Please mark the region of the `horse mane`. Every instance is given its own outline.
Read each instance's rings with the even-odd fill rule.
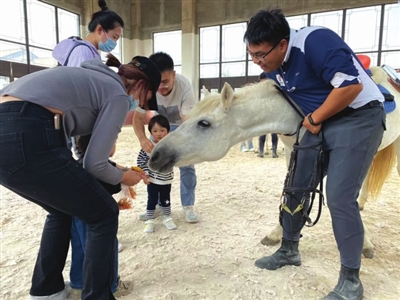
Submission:
[[[246,97],[251,94],[258,94],[260,93],[264,95],[270,95],[273,93],[278,93],[275,87],[276,83],[271,79],[267,79],[262,81],[258,83],[251,83],[244,86],[239,90],[234,91],[234,97],[233,101],[237,101]],[[196,115],[202,113],[214,110],[222,106],[221,98],[221,94],[217,93],[209,93],[205,98],[197,103],[188,114],[188,117]]]
[[[379,84],[388,90],[390,94],[395,95],[395,99],[400,99],[399,96],[398,98],[399,93],[388,81],[389,76],[386,73],[382,68],[378,66],[370,67],[370,71],[372,72],[372,80],[377,84]]]
[[[240,89],[234,93],[234,97],[235,95],[239,95],[243,96],[246,95],[250,93],[257,93],[261,92],[264,94],[270,94],[276,91],[276,87],[275,89],[276,84],[274,80],[270,79],[265,79],[257,83],[249,83],[245,85]],[[245,95],[240,95],[243,94]]]
[[[373,66],[375,67],[371,67],[370,70],[372,73],[372,78],[376,84],[380,84],[387,81],[388,76],[382,68],[377,66]]]
[[[238,90],[234,92],[234,102],[240,99],[244,99],[252,95],[252,97],[264,98],[268,99],[268,95],[279,94],[275,87],[276,83],[271,79],[267,79],[257,83],[251,83],[247,84]],[[188,117],[206,112],[212,111],[222,106],[221,95],[218,93],[210,93],[205,96],[203,100],[198,102],[193,108],[188,115]],[[370,69],[372,73],[372,78],[376,84],[381,84],[390,90],[393,89],[387,81],[388,76],[381,67],[371,67]]]

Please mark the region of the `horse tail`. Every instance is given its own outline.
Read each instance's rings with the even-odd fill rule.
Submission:
[[[372,196],[372,200],[375,200],[381,191],[384,183],[388,177],[391,171],[395,164],[396,160],[396,153],[394,145],[390,143],[390,145],[383,149],[379,151],[375,156],[372,163],[367,175],[366,181],[367,185],[367,193]]]

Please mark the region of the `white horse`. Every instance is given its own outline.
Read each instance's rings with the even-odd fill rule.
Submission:
[[[301,118],[277,90],[273,81],[266,80],[259,83],[247,86],[235,92],[226,82],[220,94],[209,94],[193,108],[185,122],[175,131],[165,137],[154,149],[149,164],[150,168],[161,172],[170,170],[174,166],[182,166],[199,163],[205,161],[215,161],[221,159],[229,150],[234,145],[251,137],[262,135],[268,133],[293,134],[296,130]],[[369,195],[376,197],[395,162],[396,153],[398,158],[398,171],[400,176],[400,107],[386,116],[387,131],[385,131],[379,151],[375,157],[361,191],[359,201],[362,208]],[[375,82],[380,83],[384,86],[394,95],[396,99],[400,99],[400,95],[387,81],[387,75],[380,67],[371,68],[375,78]],[[282,228],[278,225],[262,242],[266,244],[273,244],[280,241],[282,234]],[[374,252],[374,248],[368,237],[368,232],[364,225],[365,232],[363,255],[372,259]],[[281,140],[285,145],[285,153],[290,153],[294,142],[293,137],[281,135]]]

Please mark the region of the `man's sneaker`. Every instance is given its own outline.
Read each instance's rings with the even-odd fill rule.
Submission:
[[[41,299],[50,300],[66,300],[69,295],[71,291],[71,288],[69,282],[65,282],[65,288],[61,291],[57,293],[47,296],[35,296],[31,295],[29,296],[29,300]]]
[[[144,232],[147,233],[153,233],[155,231],[154,227],[155,229],[154,219],[150,219],[145,222],[146,225],[145,226]]]
[[[162,215],[163,213],[161,207],[158,205],[156,205],[156,207],[154,217],[156,218]],[[147,216],[147,212],[146,212],[139,214],[139,219],[143,221],[146,221],[148,219]]]
[[[176,225],[173,221],[173,219],[169,216],[168,217],[164,217],[163,224],[168,230],[174,230],[178,227]]]
[[[124,247],[119,241],[118,243],[118,253],[122,251],[124,248]]]
[[[118,282],[117,291],[113,294],[115,298],[126,296],[126,295],[130,294],[133,289],[133,282],[131,281],[122,281],[119,276],[117,280]]]
[[[194,212],[193,207],[194,206],[183,206],[183,209],[186,221],[189,223],[194,223],[198,222],[198,217],[196,213]]]

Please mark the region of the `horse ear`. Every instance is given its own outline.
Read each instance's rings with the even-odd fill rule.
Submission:
[[[202,91],[204,96],[208,96],[210,93],[208,89],[203,85],[202,87]]]
[[[232,88],[229,84],[226,81],[221,92],[221,100],[223,105],[226,111],[230,107],[234,98],[234,92]]]

